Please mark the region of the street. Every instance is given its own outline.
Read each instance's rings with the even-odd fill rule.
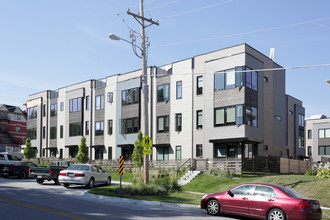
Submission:
[[[121,202],[116,199],[115,201],[91,198],[83,195],[86,189],[80,186],[75,186],[67,189],[60,185],[55,185],[53,181],[46,182],[42,185],[37,184],[34,179],[16,179],[12,178],[6,179],[0,177],[0,207],[2,220],[21,219],[45,219],[49,220],[62,219],[123,219],[121,220],[130,219],[198,219],[202,218],[213,219],[240,219],[233,217],[215,217],[208,215],[205,211],[198,208],[193,208],[189,207],[185,208],[171,207]]]

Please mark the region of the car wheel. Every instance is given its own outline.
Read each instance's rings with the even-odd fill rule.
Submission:
[[[92,188],[94,187],[94,178],[91,178],[87,186],[87,188],[91,189]]]
[[[44,181],[44,179],[36,179],[36,181],[38,184],[42,184]]]
[[[70,184],[66,183],[65,183],[62,185],[66,188],[69,188]]]
[[[56,185],[60,185],[60,183],[57,177],[56,179],[55,177],[54,181]]]
[[[218,201],[214,199],[212,199],[208,201],[207,204],[207,212],[211,215],[219,215],[220,213],[220,205]]]
[[[271,210],[268,214],[268,220],[285,220],[286,218],[284,213],[281,209],[275,208]]]
[[[112,185],[111,184],[111,177],[108,177],[105,185],[108,186]]]
[[[27,178],[27,174],[23,171],[21,171],[18,176],[20,179],[24,179]]]

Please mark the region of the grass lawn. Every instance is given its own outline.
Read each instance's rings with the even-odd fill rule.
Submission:
[[[330,178],[321,179],[313,176],[297,175],[274,175],[252,176],[246,176],[240,179],[231,179],[215,177],[203,174],[200,175],[191,182],[183,186],[183,191],[188,191],[204,193],[211,193],[225,191],[237,185],[244,183],[268,183],[281,185],[289,187],[293,189],[307,197],[311,198],[318,199],[323,207],[330,207]],[[127,198],[141,200],[167,202],[191,204],[199,205],[202,195],[193,194],[180,192],[181,193],[174,193],[169,195],[155,196],[122,196],[123,198]],[[115,188],[120,187],[117,185],[111,185],[113,186],[96,188],[89,191],[90,193],[110,196],[119,197],[119,195],[109,192],[109,188]],[[121,180],[127,182],[132,182],[135,174],[125,173]],[[330,210],[323,210],[323,219],[330,219]],[[116,173],[111,173],[114,180],[119,180],[119,175]]]

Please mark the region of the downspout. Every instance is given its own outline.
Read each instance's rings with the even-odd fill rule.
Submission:
[[[90,147],[89,154],[89,159],[92,160],[92,153],[93,137],[93,97],[94,99],[93,94],[94,85],[95,81],[93,80],[91,80],[91,84],[90,86],[91,90],[90,101],[90,130],[89,134],[90,138],[89,149]]]
[[[194,91],[194,61],[195,61],[193,57],[191,60],[192,79],[192,121],[191,119],[192,124],[191,129],[192,127],[192,134],[191,136],[192,140],[191,155],[191,159],[190,170],[193,170],[193,160],[194,144],[194,94],[195,96]]]

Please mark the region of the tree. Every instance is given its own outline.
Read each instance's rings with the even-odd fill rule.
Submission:
[[[143,164],[144,155],[143,155],[142,136],[142,132],[139,130],[137,137],[137,139],[134,143],[134,150],[132,155],[132,159],[135,164],[141,168]]]
[[[29,160],[34,157],[34,151],[31,146],[31,142],[30,138],[27,138],[26,141],[25,146],[26,144],[26,146],[23,153],[24,157]]]
[[[86,144],[86,138],[83,136],[81,139],[81,144],[80,144],[78,153],[76,157],[77,161],[80,163],[87,163],[89,159],[88,154],[88,150]]]

